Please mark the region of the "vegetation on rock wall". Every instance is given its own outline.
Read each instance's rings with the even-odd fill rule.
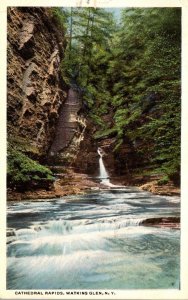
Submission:
[[[22,190],[40,188],[49,188],[54,179],[50,170],[40,165],[44,161],[54,135],[60,107],[66,97],[66,88],[61,79],[60,70],[60,62],[63,57],[65,45],[63,22],[60,26],[57,20],[57,16],[53,14],[51,8],[37,7],[9,7],[7,11],[7,120],[8,150],[8,166],[7,187]]]
[[[95,139],[100,140],[109,137],[115,137],[114,155],[122,162],[121,166],[122,172],[126,172],[131,160],[124,166],[124,157],[120,156],[121,149],[129,145],[139,166],[143,169],[148,167],[153,172],[165,175],[161,183],[171,179],[178,182],[180,171],[180,131],[181,97],[180,85],[181,71],[181,8],[138,8],[122,9],[121,24],[116,25],[111,14],[105,10],[88,8],[90,9],[71,9],[70,42],[71,46],[67,48],[66,58],[63,63],[64,74],[69,81],[77,84],[83,90],[83,107],[88,117],[92,119],[96,127]]]
[[[121,22],[116,22],[111,12],[98,8],[75,8],[51,8],[52,19],[58,31],[66,32],[67,45],[61,65],[62,78],[66,84],[78,89],[82,96],[82,111],[90,121],[95,129],[93,137],[99,143],[103,140],[113,138],[113,152],[119,167],[122,173],[130,173],[143,172],[163,174],[159,184],[165,184],[170,179],[179,182],[180,170],[180,141],[181,91],[180,87],[181,69],[181,8],[136,8],[122,9]],[[36,187],[54,181],[50,170],[42,166],[27,156],[28,154],[23,147],[19,148],[14,143],[9,147],[8,156],[8,186],[22,189],[23,185]],[[130,155],[126,157],[128,148],[132,150]]]
[[[117,44],[113,52],[113,59],[110,63],[108,74],[113,74],[112,81],[113,79],[112,90],[113,96],[115,129],[117,128],[117,133],[118,147],[124,142],[124,138],[128,138],[129,142],[133,144],[136,151],[141,159],[146,160],[146,164],[153,164],[158,171],[168,175],[171,179],[178,180],[179,176],[180,154],[180,126],[181,104],[180,77],[181,79],[181,10],[178,8],[152,8],[150,9],[132,9],[124,10],[122,16],[122,22],[123,26],[116,37]]]

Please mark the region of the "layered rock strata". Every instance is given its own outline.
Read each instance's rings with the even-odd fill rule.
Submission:
[[[81,115],[79,113],[81,107],[81,103],[79,95],[79,92],[71,88],[68,92],[68,96],[65,102],[62,106],[60,112],[59,118],[57,123],[55,137],[50,148],[48,155],[48,162],[54,164],[72,165],[75,161],[80,147],[80,144],[83,139],[86,126],[86,122],[85,118]]]
[[[60,62],[63,56],[63,50],[65,47],[65,43],[63,34],[54,23],[52,12],[50,8],[18,7],[10,7],[8,10],[8,21],[7,36],[8,40],[7,49],[7,109],[8,131],[9,139],[19,143],[23,143],[26,147],[28,152],[32,152],[39,156],[45,155],[54,136],[56,123],[59,116],[60,107],[66,98],[67,94],[60,75]]]

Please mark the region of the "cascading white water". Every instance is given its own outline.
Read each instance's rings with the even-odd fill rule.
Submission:
[[[101,183],[109,187],[114,188],[120,188],[125,186],[119,185],[115,185],[110,182],[109,175],[105,167],[103,160],[103,154],[101,149],[99,147],[97,151],[100,157],[99,160],[99,178],[101,179]]]
[[[7,206],[8,215],[7,242],[7,290],[38,290],[55,289],[59,290],[74,289],[92,289],[160,289],[179,289],[179,253],[180,233],[177,229],[143,226],[141,222],[149,218],[165,216],[175,216],[180,214],[180,203],[179,198],[153,195],[133,187],[121,189],[107,189],[82,195],[72,195],[56,199],[15,202],[10,201]]]
[[[180,233],[177,229],[143,226],[141,222],[149,218],[165,216],[178,216],[180,212],[180,198],[153,195],[134,187],[116,189],[114,186],[112,189],[103,189],[80,195],[70,195],[66,197],[41,201],[36,200],[9,202],[7,206],[7,289],[13,290],[72,289],[110,289],[160,289],[179,288],[179,243]]]
[[[100,157],[99,160],[99,178],[101,179],[101,183],[108,185],[112,185],[110,184],[109,175],[104,165],[103,159],[102,155],[103,156],[100,148],[99,147],[97,151]]]

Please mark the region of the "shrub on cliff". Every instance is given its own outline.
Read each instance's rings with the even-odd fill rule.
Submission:
[[[68,17],[68,13],[67,10],[64,9],[59,7],[56,7],[52,8],[52,15],[54,20],[56,24],[59,28],[61,30],[64,32],[65,30]]]
[[[24,154],[20,151],[14,148],[10,147],[9,147],[8,151],[7,168],[7,183],[8,187],[17,190],[22,191],[30,189],[34,189],[41,188],[49,189],[52,184],[54,180],[51,170],[46,167],[41,165],[37,162],[31,159]]]

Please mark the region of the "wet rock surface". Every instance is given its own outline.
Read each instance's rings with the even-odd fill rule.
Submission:
[[[98,182],[93,181],[88,175],[84,174],[75,173],[73,170],[70,169],[63,173],[58,175],[58,177],[55,182],[53,188],[50,190],[43,189],[39,189],[35,191],[29,191],[21,193],[11,191],[8,191],[7,195],[7,199],[10,200],[14,200],[33,199],[43,199],[56,198],[68,195],[77,194],[81,194],[89,191],[90,190],[94,189],[107,188]]]
[[[180,217],[162,217],[160,218],[149,218],[143,221],[142,221],[140,225],[149,226],[166,227],[174,228],[179,229],[180,227]]]
[[[89,119],[86,119],[86,127],[84,132],[83,139],[81,142],[78,150],[76,159],[73,165],[76,171],[82,173],[86,173],[94,176],[98,174],[99,174],[99,156],[97,152],[98,145],[96,141],[94,140],[93,136],[95,129],[93,125]]]
[[[175,186],[173,182],[170,182],[164,185],[159,185],[157,181],[158,180],[152,180],[152,178],[149,179],[151,180],[149,180],[145,183],[140,186],[140,189],[145,190],[151,192],[155,194],[162,195],[167,195],[171,196],[180,195],[180,187],[176,186]]]

